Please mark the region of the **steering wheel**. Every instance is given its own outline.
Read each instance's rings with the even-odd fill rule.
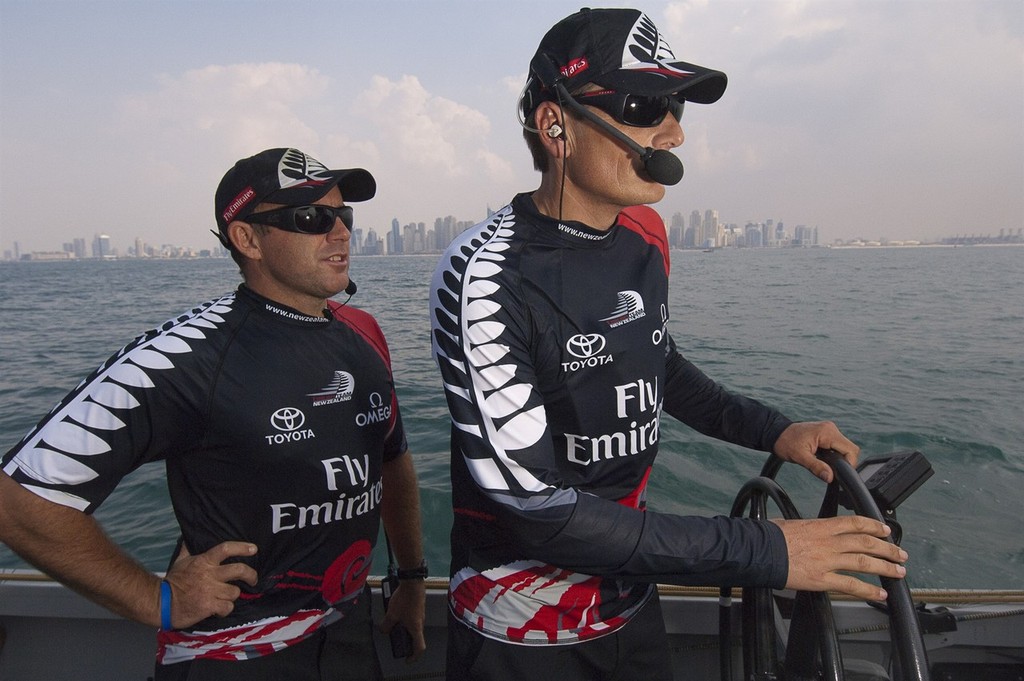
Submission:
[[[776,612],[770,587],[743,588],[742,607],[742,636],[744,679],[762,681],[773,679],[843,681],[844,675],[842,656],[828,592],[796,592],[786,649],[782,650],[775,623]],[[886,591],[893,657],[894,681],[930,681],[926,651],[909,589],[905,580],[882,577],[881,582]],[[817,455],[834,470],[834,482],[828,486],[818,518],[834,517],[838,514],[839,484],[844,488],[857,514],[886,522],[873,497],[858,474],[838,452],[822,449]],[[774,479],[783,462],[772,454],[762,469],[760,476],[749,480],[739,491],[731,512],[731,517],[742,517],[749,505],[749,518],[767,519],[767,498],[772,499],[786,519],[799,519],[800,515],[787,494]],[[720,669],[722,681],[732,681],[730,587],[722,587],[719,613]]]

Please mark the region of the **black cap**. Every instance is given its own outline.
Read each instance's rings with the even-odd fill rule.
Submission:
[[[543,37],[534,58],[522,105],[525,114],[529,114],[540,102],[552,97],[543,91],[552,86],[543,72],[558,73],[569,93],[588,83],[631,94],[652,95],[678,94],[682,99],[698,103],[714,103],[724,94],[728,77],[722,72],[678,60],[657,28],[645,14],[635,9],[590,9],[584,8],[554,25]],[[555,69],[537,68],[541,59],[547,60]]]
[[[267,202],[288,205],[305,205],[315,202],[337,185],[346,203],[368,200],[375,195],[376,185],[373,176],[363,168],[331,170],[315,159],[294,148],[269,149],[237,162],[222,178],[215,196],[215,215],[222,240],[227,246],[226,233],[228,224],[234,220],[244,219],[260,203]]]

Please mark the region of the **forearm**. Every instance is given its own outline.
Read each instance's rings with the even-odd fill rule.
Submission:
[[[782,587],[785,583],[787,567],[786,546],[782,532],[770,522],[719,517],[711,518],[665,514],[629,508],[591,495],[580,494],[570,519],[562,525],[557,534],[535,545],[526,545],[529,536],[539,536],[538,532],[530,533],[527,519],[515,524],[524,530],[518,534],[526,554],[549,563],[588,574],[613,576],[645,582],[660,582],[684,585],[765,586]]]
[[[383,474],[384,495],[382,501],[382,519],[399,567],[407,570],[417,568],[423,560],[423,552],[418,484],[411,454],[407,451],[396,459],[384,463]],[[425,589],[422,579],[402,580],[391,599],[382,627],[388,633],[397,623],[401,623],[412,637],[413,647],[410,659],[416,659],[425,650],[426,644],[424,635]]]
[[[622,568],[622,574],[638,576],[644,580],[690,586],[756,586],[782,588],[787,579],[788,561],[785,538],[777,526],[770,522],[742,518],[679,516],[647,512],[645,518],[644,529],[634,553]]]
[[[4,473],[0,473],[0,540],[32,565],[93,601],[119,615],[156,627],[160,624],[159,601],[159,577],[146,569],[114,544],[94,519],[77,510],[52,503],[23,488]]]
[[[420,505],[417,478],[411,454],[407,450],[402,456],[383,464],[383,496],[381,508],[383,524],[396,558],[399,568],[410,569],[417,567],[424,558],[422,540]]]

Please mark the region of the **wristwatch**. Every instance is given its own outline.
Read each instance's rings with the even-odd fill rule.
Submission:
[[[399,580],[425,580],[428,576],[428,566],[424,558],[417,567],[409,569],[403,569],[399,568],[397,571],[397,576]]]

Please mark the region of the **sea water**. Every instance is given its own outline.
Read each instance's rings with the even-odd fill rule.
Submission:
[[[750,249],[672,252],[670,331],[684,354],[724,386],[769,403],[797,420],[831,419],[862,448],[862,457],[913,448],[926,454],[936,473],[898,509],[912,588],[1024,588],[1024,535],[1022,528],[1024,462],[1024,247],[908,247],[846,249]],[[231,260],[200,259],[5,263],[0,266],[0,449],[6,450],[87,374],[137,334],[236,286],[240,276]],[[431,358],[427,299],[436,256],[354,257],[351,272],[360,289],[350,303],[376,315],[389,340],[404,419],[421,484],[426,552],[432,575],[446,575],[451,514],[448,469],[448,421],[439,376]],[[649,504],[653,510],[684,514],[728,514],[740,485],[758,473],[766,457],[694,433],[666,416],[662,426],[662,450],[651,478]],[[95,515],[112,536],[152,570],[165,570],[177,535],[160,464],[148,464],[127,478]],[[800,468],[784,466],[778,479],[806,518],[816,514],[825,487]],[[17,557],[0,545],[0,567],[26,567]],[[380,551],[373,572],[384,572]]]

